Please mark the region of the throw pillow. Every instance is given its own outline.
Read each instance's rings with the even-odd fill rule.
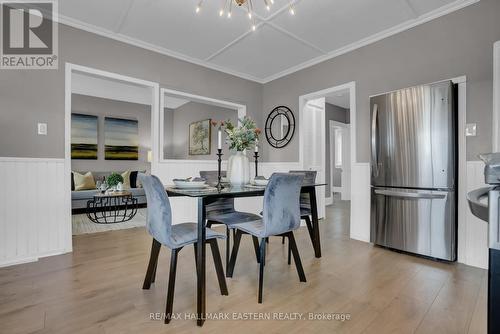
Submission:
[[[130,184],[131,188],[142,188],[142,186],[138,177],[138,173],[146,173],[146,171],[132,171],[130,174]]]
[[[91,172],[88,172],[84,175],[77,172],[73,172],[73,177],[76,191],[87,190],[92,190],[96,189],[96,185],[93,176]]]
[[[120,175],[122,176],[124,181],[123,182],[123,189],[130,189],[131,187],[131,181],[130,183],[131,176],[131,172],[129,171],[126,171]]]

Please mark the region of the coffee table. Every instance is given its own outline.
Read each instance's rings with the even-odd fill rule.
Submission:
[[[137,214],[138,204],[137,198],[133,197],[132,193],[127,191],[116,191],[114,192],[98,193],[93,196],[93,199],[88,201],[87,204],[86,215],[93,223],[104,224],[119,223],[129,221]]]

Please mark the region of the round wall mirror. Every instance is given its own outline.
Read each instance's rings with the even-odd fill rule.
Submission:
[[[278,106],[271,111],[266,120],[265,127],[265,132],[266,138],[268,142],[272,147],[279,148],[285,147],[291,140],[294,134],[295,130],[295,118],[292,111],[288,107],[284,106]]]

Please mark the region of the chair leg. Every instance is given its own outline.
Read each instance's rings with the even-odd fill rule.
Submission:
[[[226,270],[226,277],[232,277],[233,275],[234,268],[238,251],[241,239],[242,233],[241,231],[237,230],[236,230],[234,238],[232,251],[229,264]]]
[[[291,246],[289,241],[288,246],[288,257],[287,262],[289,266],[291,263]]]
[[[156,261],[153,272],[151,280],[151,283],[154,283],[155,282],[157,267],[158,261]]]
[[[145,278],[143,284],[143,289],[149,289],[151,285],[151,283],[155,281],[156,268],[159,254],[161,247],[161,245],[157,240],[153,239],[151,249],[150,258]]]
[[[230,255],[230,230],[228,226],[226,224],[226,271],[229,265]]]
[[[182,248],[180,248],[171,250],[170,271],[169,276],[167,296],[165,316],[165,322],[167,325],[170,321],[172,316],[173,304],[175,284],[178,253]]]
[[[302,216],[302,220],[303,218],[306,222],[306,224],[310,238],[314,246],[314,238],[312,222],[311,221],[310,216],[306,215],[308,216]]]
[[[253,236],[252,235],[252,240],[256,257],[257,263],[260,263],[259,246],[259,242],[257,237]]]
[[[215,267],[219,284],[220,290],[222,295],[228,295],[228,291],[226,282],[220,254],[218,246],[217,239],[210,239],[208,241],[211,247],[212,254]]]
[[[292,254],[293,254],[294,260],[299,277],[299,278],[301,282],[306,282],[306,279],[304,271],[302,265],[300,257],[296,243],[293,232],[289,232],[288,234],[289,242]]]
[[[259,284],[258,299],[258,303],[262,303],[263,295],[263,290],[264,270],[265,263],[266,243],[266,238],[261,239],[260,250],[260,255],[259,276]]]

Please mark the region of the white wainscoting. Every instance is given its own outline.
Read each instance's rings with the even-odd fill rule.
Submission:
[[[180,161],[171,160],[158,163],[157,168],[153,169],[153,174],[157,175],[164,184],[171,184],[173,178],[187,177],[192,176],[199,175],[199,171],[204,170],[217,170],[217,163],[214,161],[178,160]],[[181,198],[171,198],[170,199],[172,207],[174,223],[177,223],[197,220],[197,200],[183,197]],[[296,162],[264,162],[259,164],[259,174],[268,177],[274,172],[285,172],[295,169],[301,169],[300,163]],[[262,197],[246,198],[236,199],[235,206],[237,210],[256,213],[258,214],[262,209]],[[254,176],[254,164],[251,159],[251,175]],[[226,170],[226,162],[223,161],[222,169]]]
[[[351,213],[350,226],[350,238],[366,242],[370,242],[370,207],[371,205],[370,200],[371,196],[370,183],[370,167],[369,163],[354,163],[351,167],[351,208],[350,215]]]
[[[0,190],[0,267],[26,262],[35,261],[40,257],[64,253],[71,251],[71,227],[70,204],[65,191],[70,185],[64,178],[64,159],[0,158],[0,179],[4,181]]]

